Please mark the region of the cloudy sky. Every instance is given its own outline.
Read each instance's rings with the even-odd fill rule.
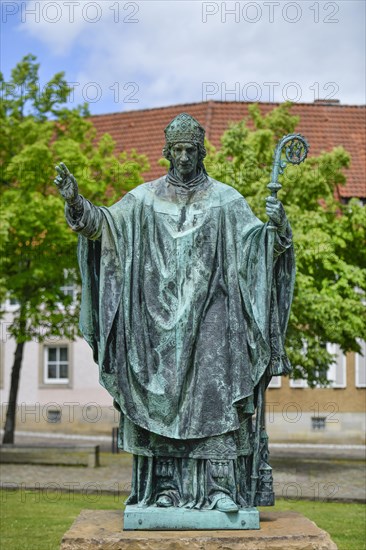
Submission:
[[[12,68],[27,53],[35,54],[41,66],[42,85],[56,72],[64,70],[68,81],[74,83],[75,91],[69,102],[77,104],[87,101],[93,114],[105,113],[208,100],[282,101],[287,100],[311,102],[319,98],[336,98],[343,104],[365,104],[365,4],[364,0],[318,1],[230,1],[172,0],[118,1],[101,0],[13,1],[1,0],[2,37],[1,42],[1,70],[7,80]]]

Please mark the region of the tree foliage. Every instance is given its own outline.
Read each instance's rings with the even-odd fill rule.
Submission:
[[[365,301],[366,280],[365,209],[357,198],[343,204],[336,199],[336,188],[346,183],[345,169],[350,165],[350,156],[341,146],[309,158],[300,166],[288,166],[282,178],[283,187],[278,198],[283,202],[293,230],[297,265],[297,275],[295,293],[287,339],[287,350],[294,367],[293,378],[306,378],[310,385],[327,383],[326,373],[333,358],[326,350],[327,342],[338,343],[343,351],[359,351],[358,338],[363,338],[366,332]],[[285,134],[294,132],[299,119],[291,114],[291,104],[282,104],[263,117],[257,104],[249,106],[249,118],[231,125],[222,137],[222,147],[216,151],[210,144],[206,167],[210,175],[233,186],[243,194],[257,216],[265,221],[265,198],[269,193],[267,186],[270,180],[274,147],[279,139]]]
[[[146,158],[134,152],[116,154],[115,144],[109,134],[96,141],[95,130],[89,119],[86,105],[72,110],[65,107],[70,90],[62,73],[57,73],[41,91],[39,85],[39,67],[34,56],[27,55],[14,69],[8,82],[0,75],[1,100],[0,107],[1,132],[0,137],[0,191],[1,195],[0,226],[0,301],[3,305],[7,297],[19,303],[9,330],[18,345],[33,339],[41,341],[50,336],[73,338],[77,332],[78,309],[62,291],[66,271],[72,282],[78,283],[75,248],[75,237],[65,224],[62,202],[53,183],[55,164],[63,160],[77,178],[81,193],[96,204],[113,204],[125,192],[142,182],[141,173],[148,169]],[[344,169],[351,163],[348,153],[339,147],[332,151],[311,157],[301,166],[286,168],[279,197],[284,204],[293,229],[297,261],[297,283],[288,333],[287,347],[294,369],[294,378],[305,377],[311,385],[326,382],[326,372],[332,359],[326,349],[326,342],[338,343],[344,351],[359,351],[357,340],[366,333],[365,304],[366,252],[365,245],[365,210],[356,199],[342,205],[335,197],[336,187],[345,183]],[[264,205],[271,170],[273,150],[278,139],[297,128],[298,118],[291,115],[290,104],[283,104],[263,117],[257,105],[249,106],[249,119],[231,125],[222,138],[222,147],[216,151],[209,143],[206,167],[210,175],[233,186],[244,195],[258,217],[265,220]]]
[[[1,98],[0,115],[2,130],[0,137],[0,171],[1,215],[0,246],[2,254],[0,269],[0,301],[3,308],[6,297],[16,301],[19,305],[7,330],[16,340],[17,346],[31,340],[44,341],[48,336],[74,338],[77,332],[78,308],[62,290],[67,273],[70,283],[77,283],[79,275],[76,263],[76,238],[65,222],[63,203],[53,182],[56,163],[64,161],[77,178],[81,192],[95,203],[112,204],[131,188],[142,182],[141,173],[148,168],[146,158],[133,152],[116,154],[114,141],[107,134],[97,141],[94,127],[87,117],[87,107],[83,106],[70,110],[65,107],[70,91],[63,73],[57,73],[40,91],[39,82],[39,67],[34,56],[28,54],[14,69],[8,82],[0,75]]]
[[[39,85],[38,65],[34,56],[28,55],[13,69],[10,82],[6,82],[0,74],[2,97],[0,114],[3,131],[1,135],[1,239],[4,252],[0,276],[1,291],[0,302],[4,303],[5,294],[20,303],[20,307],[10,330],[17,339],[29,340],[35,338],[42,339],[48,334],[72,337],[75,333],[77,312],[69,297],[65,296],[61,288],[65,283],[64,269],[77,281],[75,246],[75,237],[65,224],[63,204],[53,183],[55,175],[54,165],[62,160],[66,163],[77,178],[81,192],[95,203],[111,204],[120,198],[122,194],[142,181],[140,173],[147,168],[147,160],[134,152],[115,154],[115,144],[109,135],[104,135],[99,141],[95,142],[95,129],[86,117],[87,111],[85,106],[70,110],[64,107],[70,91],[62,73],[57,73],[40,92]],[[27,330],[21,334],[19,330],[19,321],[22,314],[27,320]]]

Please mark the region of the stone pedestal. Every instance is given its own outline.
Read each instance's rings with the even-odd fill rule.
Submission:
[[[122,511],[101,510],[83,510],[67,533],[63,537],[60,550],[188,550],[200,550],[204,548],[208,550],[275,550],[337,550],[337,546],[332,541],[327,533],[319,528],[312,522],[298,513],[292,512],[266,512],[261,514],[260,530],[216,530],[206,531],[202,530],[190,531],[123,531],[123,516]]]

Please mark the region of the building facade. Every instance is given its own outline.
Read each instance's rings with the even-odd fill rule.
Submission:
[[[25,345],[18,397],[17,431],[51,431],[65,433],[96,434],[109,434],[114,426],[118,426],[118,414],[113,407],[112,398],[99,383],[98,368],[93,361],[91,349],[81,338],[74,341],[51,340],[43,343],[31,342]],[[349,353],[346,357],[337,346],[330,346],[329,351],[334,354],[335,360],[328,372],[330,386],[309,389],[305,381],[277,377],[273,379],[266,395],[267,429],[272,441],[348,443],[363,443],[365,439],[366,385],[365,342],[361,341],[362,354]],[[146,181],[160,177],[166,170],[158,164],[164,142],[162,129],[179,113],[187,110],[205,126],[207,137],[214,146],[219,147],[221,136],[230,121],[238,121],[248,114],[248,103],[211,101],[196,104],[127,112],[91,117],[99,137],[107,131],[116,142],[118,151],[133,149],[148,156],[151,167],[144,176]],[[366,149],[364,127],[365,106],[343,106],[334,101],[318,102],[311,104],[295,104],[291,112],[300,115],[299,131],[309,139],[312,155],[342,144],[352,155],[352,162],[347,174],[347,185],[337,190],[339,199],[345,201],[355,196],[366,202]],[[4,425],[15,343],[9,336],[7,328],[17,306],[7,303],[5,317],[1,320],[0,363],[0,392],[2,419]],[[263,114],[274,108],[276,104],[259,104]],[[74,291],[65,287],[65,293]]]
[[[98,367],[94,362],[89,345],[81,338],[71,341],[54,338],[41,343],[32,341],[25,344],[17,401],[18,405],[16,431],[75,433],[87,435],[110,434],[113,427],[118,425],[118,412],[114,409],[111,396],[99,383]],[[4,425],[15,347],[15,340],[9,336],[7,330],[16,306],[7,306],[7,312],[1,322],[0,373],[0,393],[2,425]]]
[[[118,413],[113,406],[112,398],[99,382],[98,367],[94,362],[91,350],[82,338],[73,341],[53,339],[41,343],[30,342],[25,345],[18,397],[17,431],[48,432],[89,435],[110,434],[113,427],[118,426]],[[311,442],[361,444],[365,442],[366,420],[366,341],[361,341],[363,355],[356,353],[343,354],[338,346],[330,345],[329,351],[334,354],[335,360],[328,372],[329,387],[309,388],[305,380],[293,380],[287,377],[274,377],[266,393],[266,427],[272,442]],[[9,393],[12,362],[15,349],[15,341],[6,334],[15,307],[10,307],[3,321],[0,354],[0,397],[2,405],[2,426],[5,421],[6,405]]]
[[[359,444],[365,444],[366,420],[366,341],[360,341],[362,354],[354,353],[343,354],[338,345],[329,344],[329,351],[334,355],[335,359],[327,374],[329,386],[323,387],[309,388],[305,380],[293,380],[287,377],[274,377],[266,394],[266,425],[271,441],[336,443]]]

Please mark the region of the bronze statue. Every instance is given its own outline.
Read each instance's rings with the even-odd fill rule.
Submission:
[[[204,129],[192,116],[182,113],[165,128],[166,144],[162,153],[171,162],[168,175],[136,187],[110,208],[95,206],[79,194],[76,181],[64,164],[60,164],[55,182],[66,203],[66,218],[71,228],[79,234],[78,256],[82,279],[81,331],[92,348],[100,370],[101,382],[113,396],[115,405],[121,413],[119,446],[134,455],[132,489],[127,504],[146,507],[216,510],[232,514],[251,506],[273,504],[272,476],[268,460],[267,438],[263,425],[263,393],[272,376],[289,373],[290,366],[283,346],[292,298],[295,268],[291,229],[281,202],[273,196],[266,198],[266,209],[270,223],[263,223],[254,215],[244,198],[234,189],[209,177],[205,169]],[[252,419],[257,407],[256,424],[252,427]]]

